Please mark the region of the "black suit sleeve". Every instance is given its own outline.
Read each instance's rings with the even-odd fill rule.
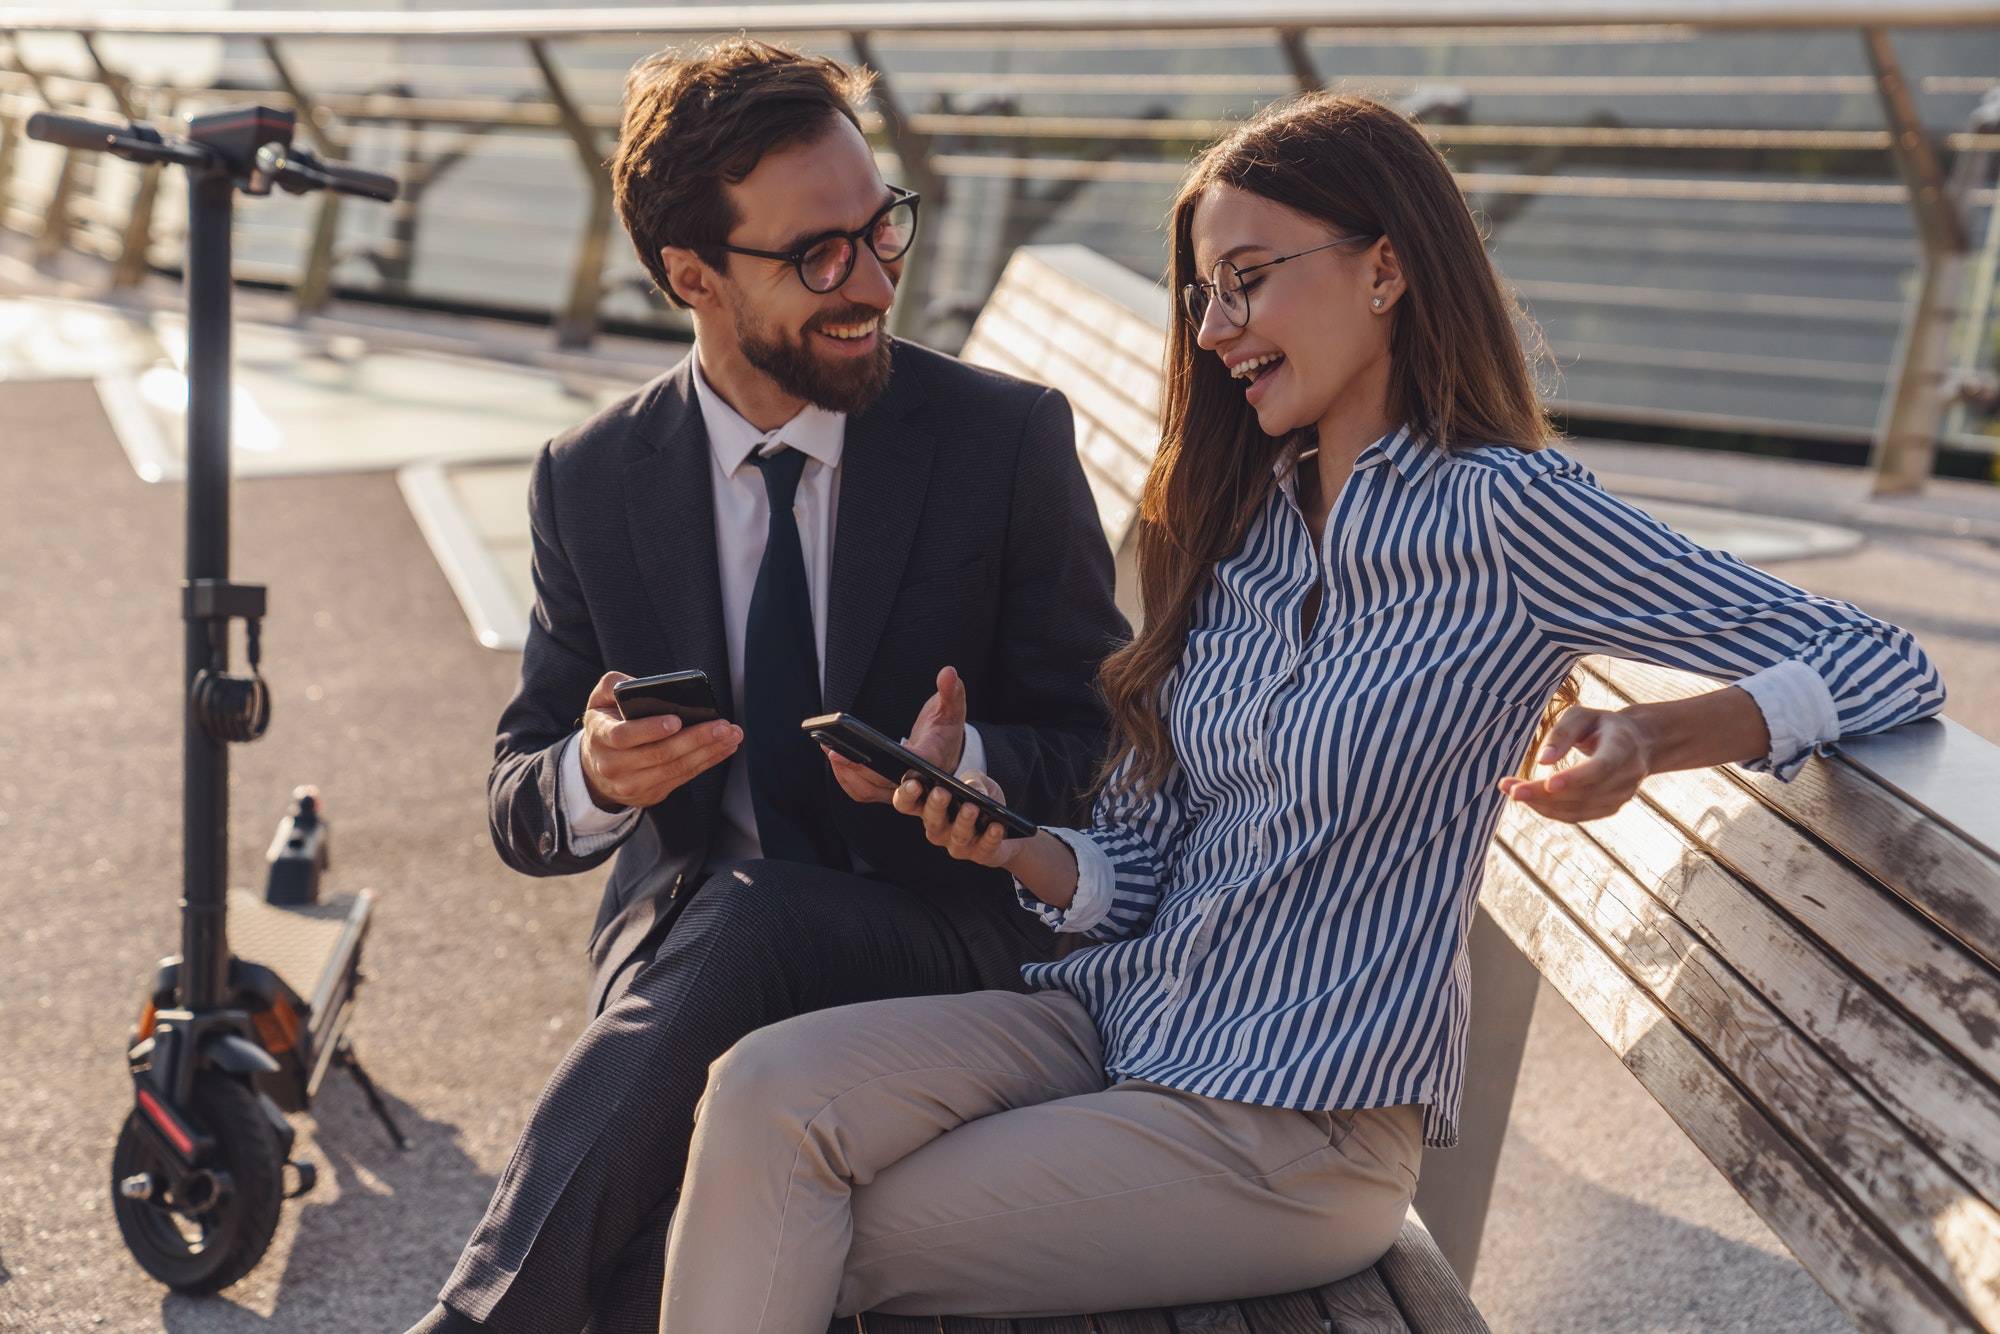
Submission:
[[[560,747],[577,728],[591,692],[606,670],[584,596],[563,547],[557,524],[550,449],[546,446],[538,453],[529,486],[534,601],[518,689],[501,716],[488,784],[490,829],[497,852],[510,867],[531,875],[563,875],[591,869],[609,857],[620,839],[584,858],[574,855],[558,792]]]
[[[1005,549],[1001,622],[997,639],[997,697],[968,702],[986,749],[989,771],[1007,795],[1009,804],[1040,823],[1087,824],[1086,792],[1107,743],[1107,714],[1095,683],[1100,660],[1130,632],[1114,601],[1114,566],[1096,506],[1076,452],[1073,414],[1064,395],[1051,388],[1043,392],[1028,415],[1014,476]]]

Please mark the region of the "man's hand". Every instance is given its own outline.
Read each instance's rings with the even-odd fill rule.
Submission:
[[[955,774],[963,756],[966,719],[966,691],[954,667],[946,666],[937,675],[937,690],[921,710],[905,745],[911,750],[946,772]],[[838,784],[851,799],[864,803],[889,803],[895,791],[895,783],[823,746]]]
[[[612,687],[632,677],[616,671],[605,673],[591,693],[584,716],[579,759],[590,797],[599,808],[611,812],[627,807],[648,807],[663,801],[670,793],[733,754],[743,738],[741,729],[723,720],[686,728],[673,716],[623,720]]]
[[[1644,727],[1626,711],[1607,711],[1575,705],[1562,712],[1537,759],[1538,764],[1554,764],[1573,749],[1588,758],[1547,777],[1528,781],[1511,775],[1500,779],[1497,786],[1504,794],[1553,819],[1576,823],[1607,817],[1625,804],[1650,772],[1651,737]]]

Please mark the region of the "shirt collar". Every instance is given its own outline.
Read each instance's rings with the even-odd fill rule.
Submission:
[[[1441,452],[1424,434],[1407,425],[1398,427],[1362,449],[1355,459],[1354,471],[1361,471],[1379,460],[1386,460],[1407,482],[1414,484],[1422,479],[1439,460]],[[1273,465],[1274,473],[1289,492],[1295,493],[1297,463],[1307,441],[1304,436],[1283,451]]]
[[[754,452],[768,452],[772,442],[782,442],[830,469],[838,467],[843,450],[846,415],[810,405],[770,433],[759,430],[722,399],[703,374],[698,353],[692,353],[695,392],[711,448],[726,476],[734,476]]]

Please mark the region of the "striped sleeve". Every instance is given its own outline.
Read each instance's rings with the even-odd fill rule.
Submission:
[[[1078,933],[1093,941],[1108,942],[1143,935],[1157,912],[1162,891],[1162,873],[1185,827],[1181,769],[1177,764],[1157,791],[1142,797],[1116,793],[1132,765],[1129,753],[1096,803],[1091,827],[1086,831],[1049,830],[1071,845],[1079,863],[1079,891],[1068,910],[1055,908],[1034,897],[1016,881],[1015,890],[1021,905],[1039,916],[1056,931]]]
[[[1912,635],[1843,601],[1813,595],[1725,553],[1703,548],[1641,510],[1605,492],[1586,468],[1554,451],[1542,451],[1497,474],[1493,503],[1497,534],[1510,576],[1537,629],[1557,648],[1579,654],[1596,653],[1671,666],[1742,685],[1763,710],[1772,741],[1770,753],[1743,766],[1790,781],[1812,753],[1826,754],[1838,737],[1873,732],[1937,713],[1946,698],[1941,676]]]

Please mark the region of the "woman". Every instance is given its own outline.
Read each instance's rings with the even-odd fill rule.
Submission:
[[[1090,828],[1006,841],[907,782],[894,801],[954,856],[1011,871],[1024,907],[1096,945],[1023,969],[1030,990],[889,1001],[810,1014],[754,1033],[713,1066],[668,1253],[665,1331],[824,1331],[830,1314],[868,1310],[1027,1316],[1221,1299],[1314,1286],[1369,1266],[1391,1245],[1416,1186],[1422,1149],[1456,1142],[1469,996],[1465,941],[1488,840],[1508,799],[1560,820],[1590,820],[1619,808],[1646,774],[1736,761],[1789,780],[1817,746],[1938,711],[1943,684],[1910,635],[1694,544],[1601,490],[1586,471],[1551,447],[1513,320],[1462,198],[1437,151],[1398,114],[1364,99],[1320,94],[1268,110],[1203,155],[1172,215],[1172,275],[1186,312],[1169,334],[1162,445],[1145,490],[1140,556],[1145,628],[1102,669],[1118,735]],[[1605,711],[1574,706],[1568,668],[1584,653],[1609,653],[1698,671],[1736,684],[1686,701]],[[1542,779],[1528,773],[1575,750],[1588,758]],[[1546,745],[1523,759],[1540,718]]]

